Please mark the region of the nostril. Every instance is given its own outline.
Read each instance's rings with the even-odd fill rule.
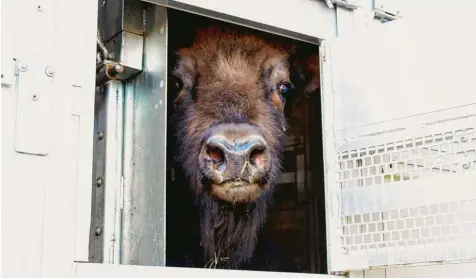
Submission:
[[[266,148],[259,147],[261,148],[256,148],[250,152],[249,162],[253,165],[257,166],[258,167],[263,167],[266,161],[266,159],[264,155],[265,149]]]
[[[224,161],[225,157],[224,158],[224,153],[219,148],[212,146],[208,146],[206,152],[210,159],[212,159],[212,160],[214,164],[221,163]]]

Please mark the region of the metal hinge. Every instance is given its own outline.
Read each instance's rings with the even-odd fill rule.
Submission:
[[[338,0],[324,0],[329,8],[334,8],[334,5],[348,9],[352,9],[350,10],[356,9],[361,7],[363,7],[355,3],[356,1]]]
[[[383,10],[379,9],[375,9],[373,10],[374,14],[374,17],[377,18],[381,19],[383,21],[391,21],[402,18],[400,15],[398,15],[392,14]]]
[[[342,277],[349,277],[349,273],[348,272],[338,271],[334,271],[336,272],[331,272],[331,275]]]
[[[359,1],[336,0],[335,0],[324,0],[328,7],[332,9],[334,8],[334,5],[338,7],[340,7],[348,9],[353,10],[361,8],[365,8],[366,6],[357,4]],[[401,18],[403,17],[398,14],[399,12],[398,10],[396,15],[383,10],[379,8],[375,8],[370,10],[374,13],[374,17],[377,18],[381,19],[383,21],[391,21]]]

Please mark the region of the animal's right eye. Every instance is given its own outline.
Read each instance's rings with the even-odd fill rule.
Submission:
[[[183,85],[182,81],[178,78],[174,78],[172,83],[173,89],[176,92],[178,92],[182,90]]]

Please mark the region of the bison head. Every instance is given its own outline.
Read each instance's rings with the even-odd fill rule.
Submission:
[[[178,58],[173,71],[175,82],[171,83],[176,92],[175,105],[175,120],[179,147],[178,158],[182,165],[198,198],[201,209],[201,221],[202,243],[207,257],[212,257],[219,251],[230,259],[228,266],[235,266],[251,257],[258,229],[266,218],[266,207],[281,170],[281,144],[287,125],[284,112],[287,98],[293,88],[290,77],[288,52],[253,35],[239,35],[229,32],[222,32],[215,29],[208,29],[198,34],[193,46],[178,50]]]
[[[209,30],[200,34],[193,46],[179,51],[180,58],[174,71],[178,93],[176,101],[180,130],[178,138],[182,146],[180,157],[191,179],[196,191],[233,204],[252,203],[267,193],[279,175],[280,163],[280,141],[286,129],[286,119],[284,115],[286,96],[292,88],[288,66],[287,55],[285,51],[278,49],[255,37],[229,34],[220,34]]]

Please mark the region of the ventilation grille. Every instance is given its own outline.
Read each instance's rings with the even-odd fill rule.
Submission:
[[[370,265],[391,265],[411,262],[476,258],[476,151],[476,136],[474,127],[421,137],[411,138],[386,144],[338,153],[338,187],[340,187],[340,226],[342,255],[360,257],[364,255]]]

